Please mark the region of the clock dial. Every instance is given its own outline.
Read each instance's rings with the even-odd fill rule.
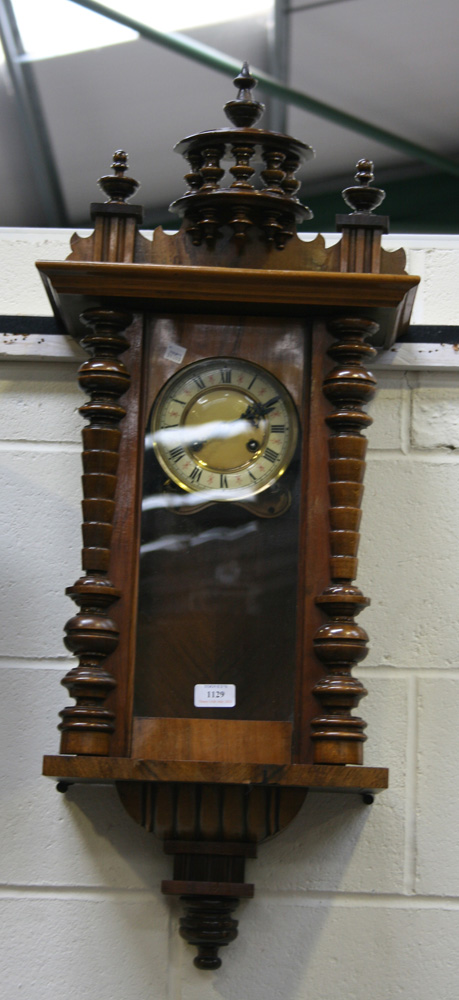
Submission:
[[[266,369],[242,359],[217,357],[196,362],[180,370],[165,384],[153,406],[149,430],[158,461],[171,479],[186,491],[208,491],[221,499],[231,499],[258,493],[272,485],[285,471],[294,454],[298,431],[298,422],[294,404],[285,386]]]

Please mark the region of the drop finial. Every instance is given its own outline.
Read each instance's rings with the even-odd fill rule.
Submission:
[[[113,160],[111,166],[113,174],[103,175],[97,182],[107,196],[108,203],[119,203],[124,204],[135,192],[139,186],[139,182],[126,174],[128,167],[128,154],[123,150],[117,150],[113,155]]]
[[[224,107],[225,113],[232,124],[237,128],[250,128],[259,120],[265,109],[264,105],[257,101],[252,100],[251,91],[257,84],[257,80],[251,75],[248,62],[244,62],[239,75],[232,81],[238,90],[237,99],[228,102]]]
[[[370,213],[382,203],[385,197],[385,191],[376,187],[372,186],[374,179],[374,165],[372,161],[367,159],[360,159],[356,165],[356,171],[355,178],[357,185],[344,189],[342,193],[343,198],[347,205],[353,209],[354,213]]]

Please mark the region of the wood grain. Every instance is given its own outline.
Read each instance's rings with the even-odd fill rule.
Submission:
[[[254,764],[234,764],[195,762],[174,762],[146,760],[134,760],[126,757],[110,758],[48,755],[44,757],[43,774],[61,780],[80,782],[150,781],[157,782],[200,782],[246,784],[273,784],[345,792],[379,791],[388,787],[388,769],[363,766],[298,764],[265,766]]]
[[[219,719],[134,718],[132,756],[139,758],[151,757],[160,760],[180,760],[280,764],[289,763],[291,758],[292,724],[283,722],[247,721]]]
[[[245,304],[296,306],[358,306],[362,308],[376,306],[397,307],[408,291],[419,283],[420,277],[403,274],[387,274],[289,271],[249,268],[205,267],[84,262],[71,261],[56,263],[44,261],[36,264],[41,275],[51,283],[56,295],[79,295],[118,298],[128,297],[139,302],[168,302],[170,311],[181,311],[193,302],[210,302],[215,312],[220,303],[237,303],[239,308]]]

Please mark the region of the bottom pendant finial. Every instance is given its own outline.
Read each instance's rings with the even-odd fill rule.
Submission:
[[[220,947],[230,944],[238,935],[238,922],[231,915],[238,905],[239,899],[213,896],[181,896],[182,900],[185,904],[186,915],[180,919],[180,934],[188,943],[197,947],[198,953],[194,960],[194,965],[198,968],[205,970],[214,970],[219,969],[222,963],[218,953]]]

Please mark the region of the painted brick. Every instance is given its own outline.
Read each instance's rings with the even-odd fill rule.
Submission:
[[[71,230],[57,230],[49,229],[25,230],[11,229],[2,232],[0,241],[1,311],[3,315],[52,315],[52,309],[39,274],[35,266],[36,260],[63,260],[69,255]]]
[[[378,372],[378,391],[368,410],[374,422],[369,429],[366,435],[368,439],[370,448],[378,450],[399,450],[402,445],[402,423],[403,401],[407,391],[404,385],[404,379],[403,375],[382,372]]]
[[[270,1000],[284,998],[301,1000],[363,1000],[390,1000],[401,997],[411,1000],[453,1000],[457,994],[457,977],[454,960],[456,936],[459,932],[459,911],[439,908],[420,910],[392,907],[383,903],[379,906],[334,906],[332,898],[297,905],[260,897],[241,908],[240,936],[223,955],[223,965],[212,984],[189,964],[193,953],[190,946],[183,946],[181,1000]]]
[[[2,402],[2,440],[81,442],[81,428],[85,424],[78,411],[85,398],[78,386],[76,379],[77,365],[66,364],[39,365],[28,362],[4,362],[0,363],[0,390]]]
[[[457,277],[459,270],[459,248],[441,249],[435,249],[431,248],[424,250],[423,296],[423,317],[422,322],[426,324],[445,324],[458,325],[458,308]]]
[[[429,449],[442,448],[459,449],[459,395],[457,387],[451,388],[444,387],[438,388],[421,388],[413,391],[412,420],[411,440],[413,447]]]
[[[402,238],[407,251],[407,272],[421,276],[421,283],[417,288],[412,320],[413,324],[457,325],[458,307],[457,287],[456,283],[459,264],[459,241],[457,236],[443,237],[418,242],[415,237],[411,240]]]
[[[112,897],[87,899],[32,896],[1,899],[3,957],[0,968],[3,983],[9,983],[5,997],[29,1000],[80,1000],[84,998],[102,1000],[139,1000],[167,997],[167,941],[168,917],[165,902],[160,896],[148,898],[143,902],[116,895]]]
[[[457,567],[459,563],[459,510],[457,502],[459,483],[459,464],[450,464],[448,455],[443,461],[423,462],[404,458],[375,460],[370,455],[365,483],[364,511],[358,583],[373,603],[359,619],[370,635],[371,646],[367,664],[392,664],[413,668],[458,666],[459,660],[457,636]]]
[[[74,582],[80,571],[80,459],[78,454],[56,453],[37,450],[7,451],[0,452],[0,478],[3,500],[0,512],[0,533],[2,540],[2,576],[0,587],[2,606],[0,629],[2,656],[62,657],[62,628],[72,611],[73,606],[64,593],[66,587]]]
[[[160,879],[169,877],[171,860],[164,856],[160,842],[134,823],[121,806],[114,787],[74,785],[65,795],[57,793],[54,781],[41,775],[43,753],[58,753],[58,713],[70,700],[66,691],[59,682],[69,664],[63,664],[63,671],[41,669],[38,665],[29,669],[1,667],[0,672],[0,705],[8,704],[0,732],[1,796],[0,824],[2,849],[0,853],[0,883],[4,885],[67,886],[84,886],[159,890]]]
[[[459,867],[458,863],[459,841],[459,802],[457,794],[457,763],[459,759],[459,732],[457,722],[459,699],[459,678],[419,678],[418,725],[419,753],[418,758],[417,847],[417,892],[459,897]]]

